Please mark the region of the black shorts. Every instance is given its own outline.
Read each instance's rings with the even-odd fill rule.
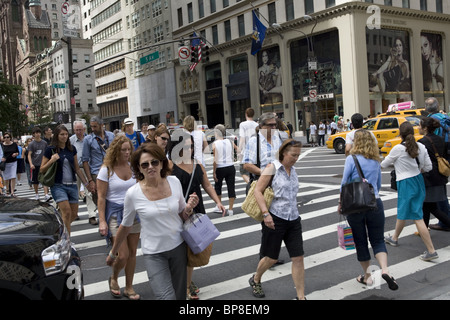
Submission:
[[[262,256],[266,256],[277,261],[281,248],[282,240],[284,242],[290,257],[304,256],[302,232],[302,228],[300,218],[292,221],[288,221],[271,214],[275,225],[275,230],[268,228],[262,221],[262,238],[260,251]]]
[[[34,168],[31,172],[31,180],[32,184],[39,184],[38,177],[39,172],[40,168],[40,166],[35,166],[35,170]]]
[[[236,171],[234,165],[230,166],[229,166],[221,168],[217,168],[216,171],[216,177],[218,181],[216,182],[214,187],[216,193],[219,197],[222,193],[222,187],[223,179],[225,179],[227,185],[228,193],[228,197],[231,198],[236,198],[235,187],[235,179]]]

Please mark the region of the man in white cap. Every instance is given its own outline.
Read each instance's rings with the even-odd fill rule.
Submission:
[[[157,128],[153,125],[149,125],[148,127],[148,131],[147,140],[153,141],[156,129]]]
[[[132,142],[135,150],[139,147],[139,145],[145,142],[145,139],[143,135],[139,132],[139,133],[134,130],[134,121],[130,118],[126,118],[124,121],[123,130],[125,134]]]

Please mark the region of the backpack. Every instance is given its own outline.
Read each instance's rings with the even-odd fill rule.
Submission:
[[[436,128],[435,134],[444,138],[445,142],[450,142],[450,117],[444,114],[438,113],[433,114],[428,116],[435,118],[440,122],[441,127],[437,129]]]

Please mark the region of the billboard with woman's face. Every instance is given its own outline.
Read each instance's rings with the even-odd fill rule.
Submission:
[[[370,91],[384,93],[407,92],[411,92],[410,54],[409,47],[409,35],[407,31],[384,29],[376,29],[372,30],[366,29],[367,44],[368,52],[369,80]]]
[[[422,64],[423,73],[424,91],[427,92],[436,92],[443,91],[444,87],[444,68],[442,56],[442,36],[438,34],[427,33],[421,32],[421,42]]]
[[[258,78],[260,94],[260,103],[263,108],[268,108],[264,111],[277,111],[270,108],[281,109],[282,113],[282,104],[283,100],[282,93],[282,82],[281,65],[279,49],[278,46],[258,51]]]

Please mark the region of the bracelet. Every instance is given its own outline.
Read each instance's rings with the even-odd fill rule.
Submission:
[[[117,258],[119,254],[117,252],[115,255],[112,253],[112,249],[109,253],[109,257],[114,260],[115,259]]]

